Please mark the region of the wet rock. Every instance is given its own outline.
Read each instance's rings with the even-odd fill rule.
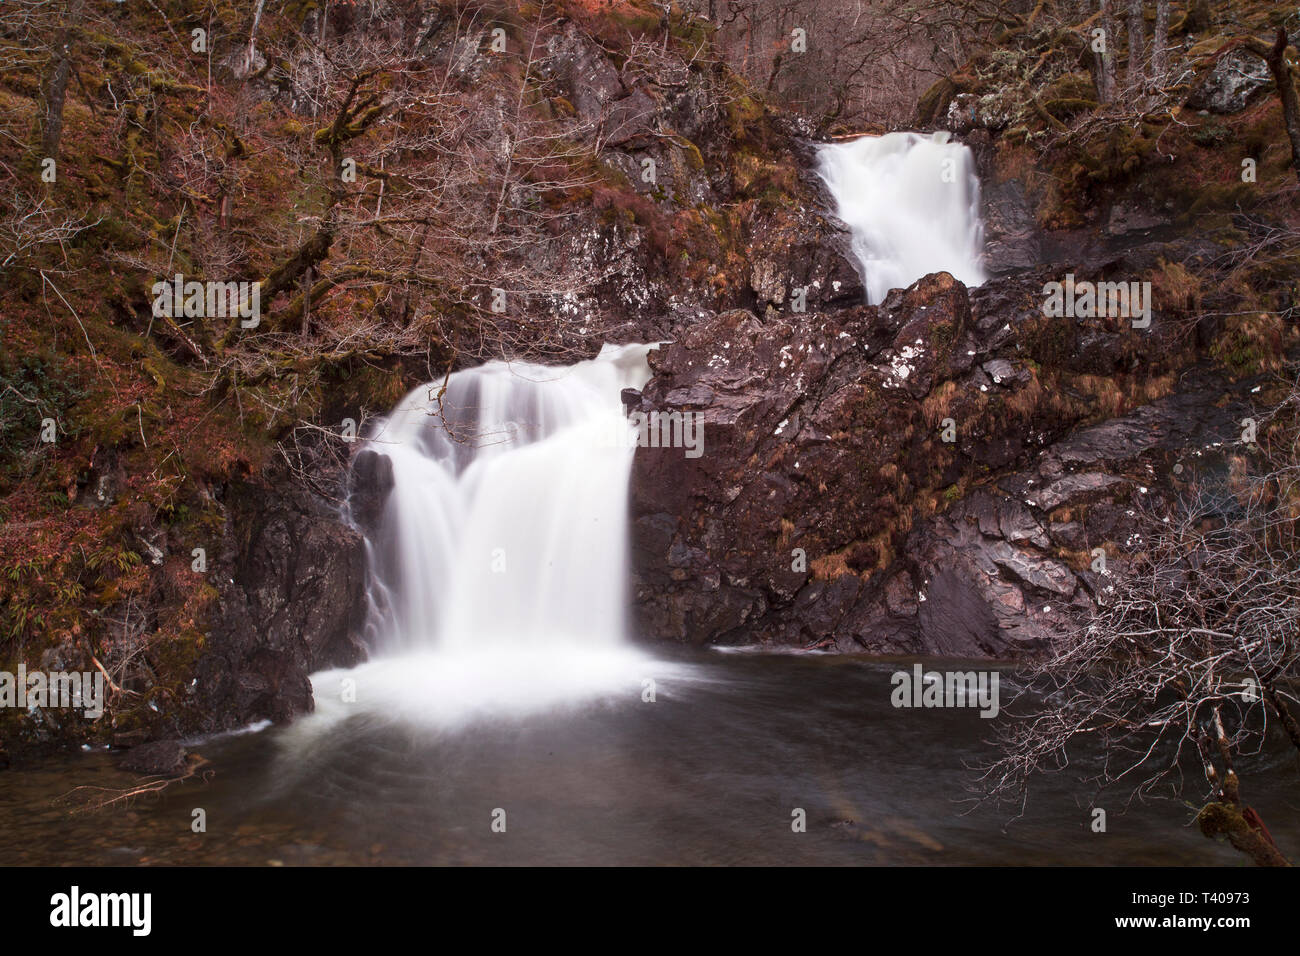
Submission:
[[[1010,180],[1003,183],[995,183],[985,186],[982,192],[985,236],[985,261],[990,269],[999,273],[1031,268],[1041,262],[1042,255],[1040,238],[1033,211],[1020,180]]]
[[[1082,523],[1075,521],[1061,523],[1051,523],[1049,530],[1051,539],[1064,547],[1074,550],[1082,550],[1086,547],[1087,541],[1086,533]]]
[[[349,477],[349,504],[353,518],[362,529],[369,529],[376,526],[382,514],[388,496],[394,485],[392,462],[388,456],[370,449],[364,449],[355,456]]]
[[[996,542],[988,547],[988,552],[996,563],[1019,580],[1036,588],[1067,596],[1073,594],[1076,584],[1075,577],[1067,568],[1057,562],[1016,549],[1006,542]]]
[[[1113,206],[1107,223],[1106,232],[1112,236],[1121,236],[1136,232],[1142,232],[1169,225],[1168,218],[1152,210],[1148,205],[1136,202],[1120,201]]]
[[[201,733],[233,729],[261,719],[284,721],[314,708],[308,675],[325,667],[354,665],[366,656],[361,638],[365,609],[365,554],[362,534],[342,522],[337,507],[291,480],[278,487],[243,485],[228,492],[228,525],[216,576],[220,610],[197,663],[195,683],[190,702]]]
[[[910,616],[915,614],[919,607],[915,586],[909,573],[904,571],[892,576],[886,584],[886,605],[891,613],[900,616]]]
[[[699,412],[703,417],[705,455],[693,460],[672,449],[637,449],[632,485],[633,541],[638,619],[644,631],[677,640],[721,640],[743,625],[747,637],[805,644],[832,638],[840,649],[892,651],[921,649],[915,591],[906,574],[879,574],[904,536],[897,530],[904,504],[896,496],[931,473],[939,441],[925,423],[921,399],[937,385],[974,369],[966,341],[970,312],[966,289],[942,272],[892,296],[880,307],[857,306],[826,313],[761,318],[743,309],[723,313],[698,323],[650,359],[656,375],[643,392],[643,407]],[[945,647],[993,647],[995,640],[953,632],[941,618],[932,618],[930,634],[947,634]],[[889,363],[908,354],[915,362],[906,375],[891,381]],[[903,350],[919,338],[923,344],[913,354]]]
[[[885,353],[884,388],[903,388],[915,398],[922,398],[930,392],[938,381],[954,377],[970,368],[973,359],[960,346],[970,318],[970,306],[965,287],[948,273],[939,273],[923,280],[905,293],[899,309],[910,318],[896,335],[890,350]]]
[[[1083,321],[1044,322],[1041,274],[999,277],[971,292],[943,273],[891,293],[882,304],[789,315],[741,310],[698,316],[677,341],[651,357],[654,376],[641,395],[642,409],[695,411],[703,416],[705,454],[692,460],[671,449],[637,449],[631,484],[636,619],[643,635],[693,642],[756,640],[807,646],[827,642],[844,652],[994,655],[1033,652],[1067,631],[1098,585],[1087,570],[1076,572],[1089,549],[1104,546],[1115,560],[1137,532],[1134,498],[1150,492],[1178,455],[1229,436],[1241,408],[1222,402],[1222,383],[1188,368],[1178,378],[1180,391],[1114,419],[1078,429],[1097,406],[1049,397],[1042,386],[1046,363],[1057,376],[1131,374],[1131,330]],[[937,424],[946,414],[960,424],[957,442],[940,442]],[[932,514],[921,516],[917,500],[931,501]]]
[[[757,213],[750,226],[755,241],[751,244],[749,285],[760,308],[770,305],[780,312],[789,312],[793,297],[801,290],[805,311],[812,312],[855,305],[865,301],[865,294],[845,226],[832,216],[818,210],[833,208],[833,203],[818,182],[807,181],[821,207],[810,205]]]
[[[1118,484],[1124,483],[1124,479],[1099,472],[1091,472],[1065,476],[1042,490],[1039,494],[1035,503],[1039,507],[1049,511],[1066,504],[1075,504],[1110,491]]]
[[[918,615],[922,646],[932,653],[953,657],[995,656],[1005,644],[1000,635],[996,619],[975,584],[954,570],[942,570],[930,579]]]
[[[153,776],[174,776],[182,772],[186,764],[186,750],[178,740],[159,740],[134,747],[123,756],[119,763],[120,768],[134,773]]]
[[[1005,359],[995,359],[982,364],[982,369],[989,377],[993,384],[1000,385],[1004,387],[1017,387],[1026,385],[1032,380],[1032,376],[1028,369]]]
[[[997,533],[1008,542],[1028,541],[1036,547],[1043,548],[1048,547],[1049,541],[1043,530],[1042,526],[1031,510],[1016,498],[1008,498],[999,503]]]

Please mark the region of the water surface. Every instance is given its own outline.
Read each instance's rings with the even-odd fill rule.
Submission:
[[[133,781],[104,753],[79,754],[0,774],[0,859],[9,864],[563,864],[1013,864],[1243,864],[1240,853],[1200,836],[1181,802],[1168,799],[1124,809],[1121,795],[1101,801],[1109,810],[1108,833],[1092,834],[1083,772],[1041,778],[1022,819],[1006,808],[965,812],[966,764],[986,754],[987,723],[972,709],[905,710],[890,706],[890,673],[904,665],[834,656],[701,653],[642,666],[641,675],[655,680],[655,702],[645,702],[640,678],[581,702],[502,717],[471,716],[460,722],[413,720],[378,709],[194,745],[213,771],[207,782],[191,780],[127,807],[75,814],[54,799],[79,785],[122,787]],[[1296,796],[1285,786],[1295,762],[1282,747],[1242,765],[1243,789],[1284,849],[1300,847]],[[207,811],[207,833],[190,832],[194,807]],[[791,832],[793,809],[806,810],[807,833]],[[506,833],[490,829],[496,809],[505,809]]]

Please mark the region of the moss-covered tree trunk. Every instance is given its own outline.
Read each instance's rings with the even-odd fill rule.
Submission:
[[[41,148],[41,158],[57,158],[63,125],[63,115],[68,83],[72,71],[73,46],[82,11],[83,0],[71,0],[55,41],[45,93],[45,110]]]
[[[1142,0],[1129,0],[1127,18],[1129,47],[1128,56],[1127,79],[1129,87],[1136,90],[1142,85],[1144,76],[1145,40],[1144,36],[1145,18]]]
[[[1162,87],[1166,81],[1168,68],[1167,63],[1168,39],[1170,20],[1170,0],[1157,0],[1156,14],[1152,49],[1151,68],[1151,76],[1153,84],[1157,87]]]
[[[1096,83],[1099,103],[1108,103],[1114,99],[1116,85],[1115,70],[1115,47],[1117,39],[1113,14],[1112,0],[1100,0],[1100,25],[1103,32],[1101,49],[1097,51],[1095,45]]]
[[[1284,27],[1278,26],[1274,44],[1270,48],[1261,41],[1252,39],[1245,44],[1246,48],[1263,58],[1269,67],[1274,79],[1282,108],[1284,125],[1291,145],[1293,170],[1300,180],[1300,98],[1297,94],[1293,74],[1285,54],[1288,38]]]

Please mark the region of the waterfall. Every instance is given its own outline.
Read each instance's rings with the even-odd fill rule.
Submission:
[[[368,533],[372,562],[372,642],[380,652],[437,648],[449,650],[552,642],[603,643],[622,640],[626,541],[626,497],[633,445],[618,441],[618,430],[628,431],[619,396],[623,387],[641,388],[648,379],[647,346],[606,347],[596,359],[565,367],[498,362],[451,374],[445,386],[435,382],[415,389],[370,433],[366,445],[392,461],[393,485],[377,527]]]
[[[880,303],[892,288],[904,288],[927,274],[945,270],[970,287],[982,284],[988,278],[982,264],[983,230],[979,209],[979,185],[970,148],[950,141],[947,132],[924,134],[901,132],[820,146],[818,153],[818,172],[836,202],[836,214],[850,228],[855,262],[870,304]]]
[[[628,483],[635,443],[621,404],[621,389],[643,387],[650,377],[646,345],[606,346],[597,358],[561,368],[521,362],[491,362],[415,389],[367,434],[364,448],[389,458],[393,481],[378,517],[365,528],[370,566],[370,661],[352,670],[323,672],[312,677],[318,709],[314,725],[363,711],[446,725],[480,713],[503,714],[568,702],[596,693],[640,688],[637,668],[645,657],[625,642]],[[352,701],[339,688],[349,680],[354,682]]]

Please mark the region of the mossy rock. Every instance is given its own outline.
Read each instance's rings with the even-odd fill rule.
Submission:
[[[1043,108],[1053,117],[1059,119],[1067,119],[1079,114],[1096,109],[1099,104],[1091,98],[1054,98],[1043,102]]]
[[[1106,135],[1090,143],[1087,149],[1079,153],[1078,159],[1086,171],[1084,178],[1089,181],[1099,183],[1112,183],[1124,180],[1138,172],[1155,149],[1154,141],[1127,127],[1117,126],[1108,131]]]
[[[763,105],[751,96],[742,94],[727,102],[727,124],[733,140],[743,143],[750,141],[752,128],[762,119],[764,112]]]
[[[1096,89],[1092,78],[1087,72],[1076,72],[1062,75],[1045,87],[1040,95],[1040,99],[1046,104],[1053,100],[1067,100],[1076,99],[1094,101]]]
[[[960,91],[956,83],[949,77],[943,77],[930,86],[917,102],[916,123],[920,126],[928,126],[932,125],[944,114],[952,100]]]
[[[694,171],[704,170],[705,164],[701,151],[691,140],[681,136],[673,136],[673,142],[684,151],[687,166]]]
[[[1225,36],[1213,36],[1199,41],[1190,48],[1185,55],[1187,59],[1192,60],[1213,55],[1230,42],[1230,38]]]

